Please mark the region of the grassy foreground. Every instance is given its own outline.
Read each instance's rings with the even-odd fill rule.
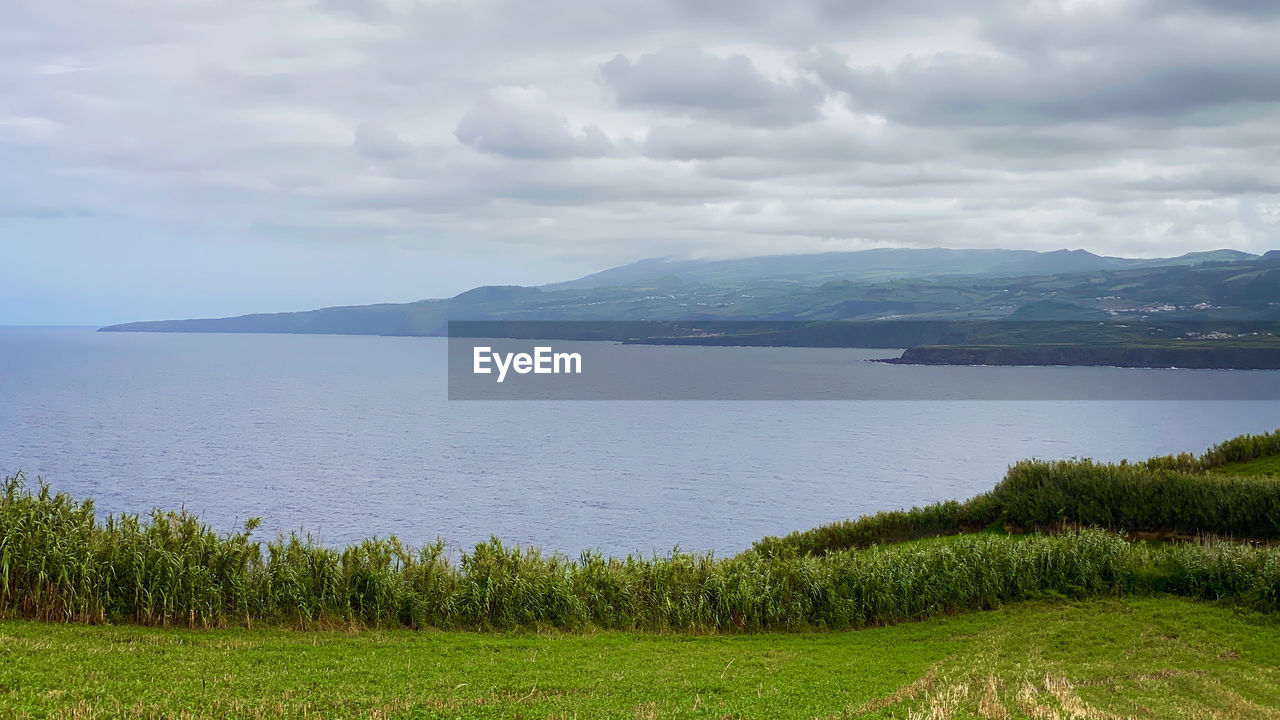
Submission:
[[[1272,616],[1243,613],[1196,601],[1160,597],[1075,603],[1025,602],[994,611],[845,633],[719,635],[703,636],[607,632],[566,634],[383,631],[191,630],[0,621],[0,717],[51,718],[755,718],[1280,718],[1280,623]]]
[[[438,543],[413,552],[392,538],[332,550],[295,535],[261,543],[244,531],[220,535],[185,512],[97,519],[91,502],[26,487],[19,476],[0,485],[0,619],[0,684],[0,718],[871,718],[1091,720],[1111,718],[1280,718],[1280,436],[1279,432],[1232,439],[1205,452],[1108,465],[1085,460],[1018,463],[993,491],[971,499],[870,516],[763,541],[739,556],[567,557],[487,542],[453,563]],[[1133,541],[1126,530],[1194,543]]]

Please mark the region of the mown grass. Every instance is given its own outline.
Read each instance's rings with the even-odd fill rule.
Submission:
[[[193,630],[51,624],[22,621],[0,621],[0,716],[19,718],[619,718],[1048,718],[1275,718],[1280,707],[1280,626],[1275,619],[1181,599],[1163,598],[1023,603],[995,611],[846,633],[688,636],[610,632],[564,634],[377,631]]]

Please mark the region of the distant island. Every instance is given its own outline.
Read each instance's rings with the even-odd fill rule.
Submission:
[[[618,267],[571,281],[538,287],[483,286],[451,298],[220,318],[136,322],[100,328],[109,332],[197,332],[359,334],[401,336],[445,336],[451,322],[484,321],[491,332],[529,333],[521,324],[555,325],[555,337],[674,344],[909,348],[896,363],[1280,369],[1280,250],[1260,255],[1224,250],[1153,259],[1102,257],[1083,251],[883,249],[843,253],[769,256],[717,261],[652,259]],[[700,325],[741,322],[774,324],[763,329],[705,332]],[[661,332],[636,331],[632,323],[662,323]]]

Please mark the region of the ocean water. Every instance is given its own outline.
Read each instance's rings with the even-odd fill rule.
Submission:
[[[357,336],[99,333],[83,328],[0,328],[0,473],[43,477],[56,490],[94,499],[100,513],[186,507],[220,530],[231,530],[253,515],[264,519],[260,535],[301,529],[332,545],[389,533],[418,544],[441,536],[461,549],[494,535],[506,541],[574,554],[589,548],[612,554],[687,549],[734,553],[757,538],[876,511],[969,496],[988,489],[1020,458],[1092,457],[1106,461],[1201,449],[1233,435],[1280,428],[1280,403],[1273,400],[916,400],[448,401],[446,340]],[[923,368],[862,362],[885,351],[784,349],[753,350],[750,356],[810,366],[831,382],[875,384],[917,373],[935,385],[983,382],[1034,388],[1061,381],[1122,383],[1130,377],[1186,390],[1186,397],[1215,396],[1196,388],[1280,381],[1280,374],[1123,370],[1108,368]],[[736,348],[696,348],[700,356],[729,367],[749,356]],[[628,346],[616,350],[644,365],[672,348]]]

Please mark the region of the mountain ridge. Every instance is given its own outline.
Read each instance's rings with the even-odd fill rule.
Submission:
[[[800,279],[889,279],[900,277],[1026,276],[1098,270],[1246,261],[1259,256],[1230,249],[1195,252],[1168,258],[1128,258],[1097,255],[1081,249],[1046,251],[996,249],[908,248],[877,248],[867,250],[801,254],[768,255],[716,260],[680,260],[667,257],[644,259],[594,273],[572,280],[540,286],[553,289],[588,289],[621,285],[671,276],[687,283],[704,281],[735,282]]]
[[[540,286],[481,286],[448,298],[393,304],[340,306],[287,313],[262,313],[233,317],[139,322],[108,326],[103,331],[318,333],[394,335],[444,335],[450,320],[614,321],[740,319],[822,321],[897,319],[1017,319],[1029,316],[1069,320],[1103,317],[1128,317],[1267,319],[1280,316],[1280,253],[1261,257],[1236,251],[1213,251],[1160,259],[1106,258],[1082,251],[940,251],[889,249],[838,255],[847,263],[836,270],[797,276],[794,271],[814,262],[832,264],[828,256],[767,256],[736,261],[678,261],[682,277],[667,262],[643,261],[611,270],[625,271],[614,278],[630,282],[606,286],[581,286],[563,283]],[[1024,270],[1046,264],[1053,268],[1086,266],[1092,269],[1036,275],[938,275],[939,259],[959,258],[948,267],[968,273],[977,260],[1002,259],[986,265],[1007,270],[1011,263]],[[928,260],[921,274],[906,276],[888,269],[910,256]],[[848,263],[856,260],[872,271],[850,276]],[[761,275],[760,266],[773,264],[772,274]],[[710,275],[689,272],[711,266]]]

